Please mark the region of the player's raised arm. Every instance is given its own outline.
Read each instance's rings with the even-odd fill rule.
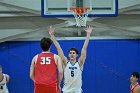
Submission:
[[[64,55],[63,51],[60,45],[56,39],[54,35],[54,27],[53,29],[51,25],[48,30],[52,40],[58,52],[58,54],[61,58],[64,65],[66,65],[67,61],[67,59]]]
[[[79,59],[80,65],[83,65],[85,61],[86,57],[86,53],[89,41],[91,33],[93,28],[89,26],[88,26],[83,30],[85,30],[87,34],[86,37],[84,44],[81,51],[81,55]]]

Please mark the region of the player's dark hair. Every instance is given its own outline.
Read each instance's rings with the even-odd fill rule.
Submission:
[[[133,77],[137,77],[135,78],[139,79],[139,73],[138,72],[134,72],[130,75],[133,75]]]
[[[78,50],[75,48],[70,48],[68,52],[73,51],[77,52],[75,53],[78,54]]]
[[[40,42],[40,45],[43,51],[48,51],[52,43],[51,39],[49,38],[43,37]]]

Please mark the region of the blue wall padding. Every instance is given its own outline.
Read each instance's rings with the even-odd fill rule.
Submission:
[[[83,77],[83,93],[129,93],[130,80],[130,76],[133,71],[137,71],[140,72],[140,40],[90,40],[90,42],[87,51],[87,56],[86,61],[84,66]],[[39,41],[24,41],[20,42],[18,41],[8,42],[0,43],[0,63],[3,67],[3,72],[9,74],[10,76],[10,81],[8,85],[8,86],[10,93],[33,93],[34,86],[33,83],[29,77],[29,73],[31,61],[32,59],[36,54],[41,52]],[[59,42],[64,51],[64,53],[68,58],[68,50],[72,47],[74,47],[78,49],[80,55],[81,49],[84,42],[83,40],[59,40]],[[51,50],[52,52],[57,53],[56,49],[54,45],[52,45]]]

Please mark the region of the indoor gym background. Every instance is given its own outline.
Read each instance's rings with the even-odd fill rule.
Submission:
[[[129,93],[129,86],[130,84],[129,79],[132,71],[140,71],[140,40],[123,39],[121,40],[90,40],[90,41],[87,52],[87,57],[84,68],[83,75],[83,93]],[[10,93],[33,93],[33,83],[30,78],[29,75],[29,70],[31,61],[33,56],[36,54],[41,52],[41,50],[39,45],[39,41],[20,41],[22,42],[16,41],[11,41],[13,42],[8,42],[0,43],[0,59],[1,59],[0,63],[3,67],[3,72],[9,74],[11,78],[10,77],[10,81],[8,85]],[[82,47],[82,45],[84,41],[82,40],[59,40],[59,41],[61,45],[64,50],[65,55],[67,55],[68,51],[69,48],[74,46],[75,47],[80,51]],[[57,53],[54,44],[51,49],[53,52]]]
[[[84,66],[83,77],[83,93],[129,93],[130,87],[130,83],[129,79],[132,72],[136,71],[140,72],[140,12],[140,0],[119,0],[118,5],[120,6],[116,7],[120,10],[118,12],[119,16],[115,17],[101,17],[94,20],[88,23],[94,27],[93,35],[92,33],[91,37],[92,37],[89,44],[87,54],[87,58]],[[59,40],[61,45],[64,50],[66,56],[70,47],[76,47],[80,51],[82,47],[84,41],[80,39],[78,40],[67,40],[67,37],[71,37],[71,39],[74,37],[84,38],[85,36],[82,31],[80,31],[70,24],[67,23],[73,22],[74,18],[42,18],[40,15],[40,6],[41,8],[40,0],[34,0],[34,2],[31,0],[1,0],[0,3],[0,63],[3,67],[3,73],[6,73],[10,75],[10,81],[8,84],[8,86],[10,93],[33,93],[33,83],[30,78],[29,75],[30,64],[33,56],[41,52],[39,44],[39,39],[44,36],[48,35],[46,31],[47,27],[51,25],[57,27],[56,32],[58,38],[64,40]],[[51,50],[56,53],[56,49],[53,44]],[[102,1],[98,0],[96,1]]]

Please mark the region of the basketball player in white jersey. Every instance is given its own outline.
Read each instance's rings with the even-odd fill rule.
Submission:
[[[86,58],[86,54],[87,48],[89,42],[90,36],[91,33],[93,28],[89,26],[88,25],[86,29],[84,29],[86,32],[87,33],[85,41],[83,47],[81,51],[81,55],[78,60],[78,62],[76,59],[78,55],[78,53],[77,49],[73,48],[72,47],[69,51],[69,60],[65,57],[63,51],[61,47],[55,38],[54,33],[53,35],[54,31],[54,27],[53,29],[50,25],[49,29],[49,33],[54,44],[57,49],[58,53],[58,54],[61,58],[64,66],[64,83],[63,90],[62,88],[63,93],[82,93],[82,72],[84,63]]]
[[[9,93],[7,86],[7,84],[9,81],[9,75],[5,74],[2,73],[2,66],[0,64],[0,93]]]

